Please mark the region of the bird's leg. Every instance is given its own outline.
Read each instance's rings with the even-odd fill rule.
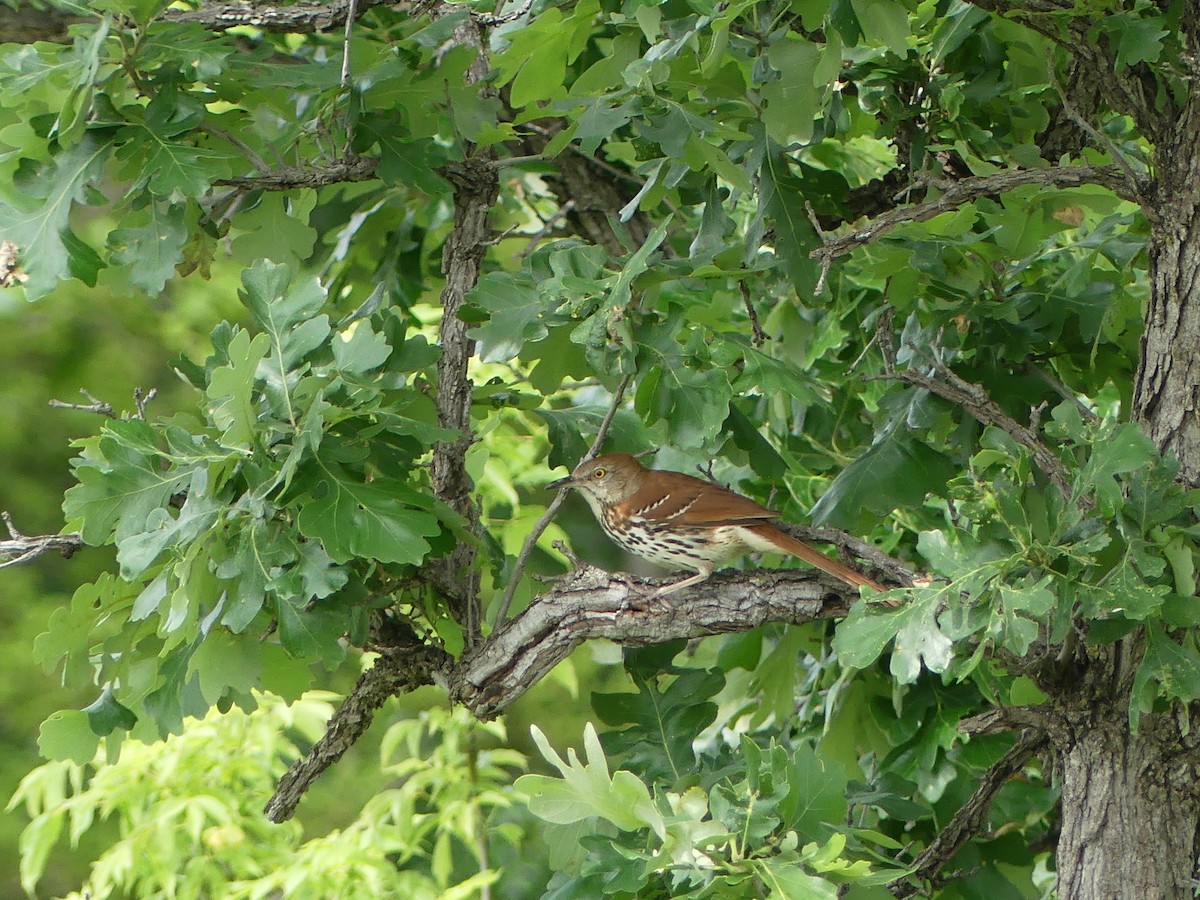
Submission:
[[[660,587],[648,596],[651,598],[659,597],[682,590],[707,580],[712,574],[712,570],[710,569],[671,584]]]

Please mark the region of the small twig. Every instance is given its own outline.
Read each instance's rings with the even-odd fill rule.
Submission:
[[[58,550],[67,559],[83,546],[81,535],[77,533],[62,535],[28,536],[18,531],[8,511],[1,511],[0,517],[10,537],[10,540],[0,540],[0,569],[25,562],[52,550]]]
[[[969,177],[948,182],[936,182],[946,190],[937,198],[912,206],[889,210],[872,219],[859,229],[832,239],[810,252],[810,258],[830,260],[852,252],[858,247],[872,242],[902,224],[925,221],[943,213],[955,210],[979,198],[1001,194],[1026,185],[1040,185],[1064,188],[1095,184],[1106,187],[1124,199],[1139,203],[1140,195],[1130,193],[1125,174],[1118,166],[1079,166],[1070,165],[1033,169],[1013,169],[986,176]]]
[[[702,465],[696,464],[696,470],[711,484],[726,490],[728,489],[726,485],[720,482],[714,475],[712,470],[713,464],[711,460]]]
[[[340,77],[341,92],[345,93],[349,91],[350,84],[351,53],[350,48],[353,25],[357,15],[359,0],[349,0],[347,8],[344,34],[343,55]]]
[[[85,389],[81,389],[80,393],[91,402],[87,404],[81,404],[69,403],[55,399],[49,400],[49,406],[54,408],[69,409],[95,413],[111,418],[117,418],[112,406],[108,402],[99,400]]]
[[[144,420],[146,419],[146,406],[157,396],[157,389],[153,388],[144,393],[140,387],[135,389],[133,394],[138,418]]]
[[[905,346],[917,357],[925,357],[930,361],[934,375],[911,368],[896,370],[893,361],[887,364],[884,378],[892,378],[915,385],[962,407],[981,423],[995,426],[1032,452],[1034,462],[1068,501],[1073,497],[1065,466],[1055,453],[1039,439],[1034,430],[1016,421],[993,400],[980,385],[969,382],[959,376],[947,366],[936,348],[930,353],[910,343]],[[1084,498],[1078,498],[1080,503],[1089,502]]]
[[[1073,403],[1087,422],[1096,423],[1100,421],[1100,417],[1096,412],[1080,399],[1078,395],[1056,376],[1029,360],[1025,360],[1021,367],[1024,371],[1034,373],[1048,386],[1063,398]]]
[[[349,0],[344,30],[343,55],[340,77],[340,95],[346,98],[348,105],[344,119],[345,150],[343,155],[347,160],[355,156],[353,149],[354,119],[350,106],[351,80],[351,41],[353,28],[357,15],[359,0]]]
[[[1044,400],[1041,403],[1030,408],[1030,414],[1029,429],[1036,433],[1040,428],[1042,416],[1048,405],[1048,401]]]
[[[493,27],[509,23],[520,18],[529,12],[533,4],[533,0],[526,0],[519,7],[507,13],[488,14],[472,12],[472,17],[476,22],[485,27]],[[504,0],[500,0],[497,4],[497,10],[502,7]]]
[[[1063,89],[1057,78],[1055,62],[1052,48],[1047,47],[1047,70],[1050,83],[1059,96],[1064,110],[1068,117],[1100,147],[1106,149],[1118,165],[1123,169],[1126,180],[1136,202],[1145,207],[1145,189],[1143,185],[1143,179],[1134,169],[1131,163],[1110,138],[1086,120],[1072,102],[1067,91]]]
[[[241,152],[262,175],[270,175],[271,167],[256,151],[235,135],[215,126],[204,124],[201,128],[210,135],[228,143]]]
[[[558,222],[565,218],[575,208],[576,204],[575,200],[570,200],[564,204],[548,219],[544,220],[542,228],[536,233],[530,236],[529,240],[521,255],[522,260],[526,258],[537,248],[540,241],[550,235],[554,230]]]
[[[745,279],[740,279],[738,283],[740,292],[752,327],[752,341],[755,346],[761,346],[766,341],[767,337],[761,326],[757,313],[752,301],[750,289]]]
[[[871,349],[879,341],[879,334],[878,329],[872,336],[859,355],[847,369],[847,374],[853,373],[866,357]]]
[[[833,255],[823,255],[820,274],[814,289],[814,296],[819,296],[823,294],[826,286],[833,259]],[[806,211],[811,224],[823,247],[828,246],[830,241],[821,226],[815,211],[810,202],[806,199],[805,204]]]
[[[568,487],[559,490],[543,514],[538,520],[527,537],[516,560],[506,589],[493,620],[493,632],[503,624],[529,558],[539,538],[551,522],[568,493]],[[599,427],[595,438],[589,450],[580,461],[580,463],[593,459],[598,455],[627,388],[633,377],[627,373],[621,380],[616,389],[606,414]]]
[[[1021,771],[1027,762],[1040,751],[1048,740],[1044,734],[1031,729],[1023,732],[1016,744],[985,772],[978,787],[972,795],[954,814],[950,821],[915,859],[913,871],[908,875],[889,884],[888,888],[896,898],[907,898],[919,892],[920,888],[909,879],[928,880],[934,878],[944,865],[984,826],[992,802],[996,795],[1012,776]]]

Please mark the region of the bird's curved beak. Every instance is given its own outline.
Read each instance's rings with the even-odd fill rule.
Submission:
[[[555,490],[561,488],[573,486],[575,483],[571,475],[547,484],[547,489]]]

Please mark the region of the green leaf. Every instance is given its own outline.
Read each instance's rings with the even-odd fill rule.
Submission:
[[[864,33],[869,40],[886,45],[893,53],[902,58],[907,56],[910,31],[907,12],[904,7],[892,0],[851,0],[851,4]]]
[[[343,331],[333,334],[332,347],[336,368],[349,375],[363,375],[383,365],[391,354],[391,349],[384,335],[374,332],[366,319],[357,319]]]
[[[706,701],[717,694],[726,682],[719,670],[686,670],[661,691],[655,677],[632,676],[638,693],[592,693],[591,705],[606,725],[630,727],[605,734],[605,743],[610,753],[620,754],[625,764],[651,782],[663,781],[673,783],[693,772],[695,765],[693,743],[703,729],[712,723],[717,713],[717,705]]]
[[[1136,732],[1140,714],[1152,712],[1156,698],[1161,697],[1188,704],[1200,698],[1200,654],[1197,654],[1192,637],[1185,634],[1179,642],[1168,637],[1158,626],[1146,627],[1147,647],[1136,673],[1130,703],[1129,720],[1131,729]]]
[[[216,368],[212,373],[206,393],[211,402],[210,412],[213,422],[222,430],[221,443],[231,448],[250,449],[258,438],[258,418],[254,403],[256,374],[270,346],[269,335],[260,334],[251,339],[246,331],[239,331],[230,343],[228,349],[229,364]]]
[[[508,272],[495,272],[481,276],[476,286],[467,296],[467,301],[481,307],[489,313],[489,322],[470,330],[469,334],[480,343],[480,358],[486,361],[504,361],[513,359],[519,354],[526,343],[543,339],[547,336],[547,328],[537,319],[545,313],[553,311],[551,306],[532,285],[518,280]]]
[[[1094,491],[1101,511],[1110,514],[1123,504],[1122,486],[1117,479],[1118,475],[1140,470],[1150,465],[1158,456],[1153,443],[1137,423],[1125,423],[1118,426],[1109,434],[1099,435],[1092,449],[1092,453],[1079,475],[1076,486],[1076,494],[1084,494]]]
[[[29,277],[23,286],[29,299],[41,298],[66,277],[75,263],[90,268],[87,260],[96,256],[94,251],[70,232],[68,221],[73,206],[84,201],[87,187],[99,178],[111,150],[111,144],[90,133],[75,145],[54,155],[50,163],[23,167],[10,185],[0,184],[0,235],[16,244],[20,251],[21,265]]]
[[[136,724],[137,718],[132,711],[117,701],[110,685],[106,685],[101,694],[95,701],[83,710],[87,717],[89,727],[98,736],[106,736],[118,728],[128,731]]]
[[[114,420],[107,424],[99,438],[85,443],[85,452],[73,462],[75,475],[79,483],[66,492],[63,505],[64,514],[73,527],[79,528],[85,542],[92,545],[102,544],[114,535],[119,540],[141,532],[155,510],[166,506],[172,495],[186,484],[190,474],[187,470],[163,470],[156,455],[147,455],[144,441],[151,438],[150,426],[140,420]]]
[[[814,84],[814,73],[820,59],[820,51],[815,44],[798,37],[794,39],[786,38],[773,44],[766,57],[781,77],[764,85],[760,91],[767,105],[763,118],[768,138],[786,147],[794,143],[807,143],[812,139],[815,117],[820,107],[820,94]]]
[[[343,661],[346,651],[341,641],[348,628],[347,610],[320,605],[310,608],[302,599],[286,598],[277,606],[280,639],[285,649],[294,656],[301,658],[320,658],[328,669],[333,670]]]
[[[785,773],[789,788],[788,796],[781,805],[782,824],[785,829],[795,829],[802,839],[824,839],[830,827],[845,821],[847,808],[846,793],[848,778],[841,766],[821,759],[807,743],[801,743],[792,753]]]
[[[185,205],[152,200],[145,208],[126,217],[126,225],[110,232],[108,240],[112,264],[127,268],[131,284],[151,295],[158,295],[182,258],[182,250],[189,234],[184,220]]]
[[[918,438],[898,422],[882,432],[871,446],[839,473],[809,512],[813,523],[846,528],[853,531],[869,528],[871,523],[895,510],[920,506],[928,493],[941,494],[957,470],[950,459]]]
[[[322,486],[323,493],[304,505],[296,522],[303,536],[321,541],[325,550],[335,562],[344,563],[353,558],[367,558],[386,563],[419,564],[432,548],[424,538],[439,533],[438,519],[426,512],[403,505],[393,493],[378,484],[357,484],[333,468],[326,468]]]
[[[584,739],[587,763],[581,763],[573,748],[568,751],[568,761],[564,761],[554,750],[538,726],[531,726],[531,734],[541,753],[562,775],[561,779],[535,775],[522,776],[514,786],[528,796],[531,811],[544,820],[559,824],[571,824],[597,815],[624,831],[636,831],[649,826],[660,839],[666,838],[665,824],[645,784],[630,772],[618,771],[610,777],[605,756],[593,726],[589,723],[585,726]]]
[[[99,745],[100,736],[91,726],[88,714],[81,710],[64,710],[55,713],[45,720],[40,728],[38,742],[39,750],[43,757],[53,760],[70,760],[79,765],[90,763],[94,758]]]

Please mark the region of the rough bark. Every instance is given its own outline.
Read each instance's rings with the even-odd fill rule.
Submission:
[[[1105,702],[1098,709],[1082,709],[1073,718],[1074,740],[1060,752],[1062,817],[1057,860],[1060,898],[1132,898],[1158,900],[1192,897],[1192,873],[1197,851],[1197,824],[1200,819],[1194,738],[1184,738],[1175,717],[1163,714],[1143,718],[1137,735],[1130,732],[1126,708]]]
[[[1162,452],[1176,456],[1181,464],[1181,477],[1189,486],[1200,484],[1200,332],[1200,223],[1197,219],[1200,194],[1200,112],[1192,102],[1169,131],[1170,143],[1156,149],[1158,175],[1154,188],[1149,255],[1151,294],[1147,310],[1133,403],[1133,413]]]

